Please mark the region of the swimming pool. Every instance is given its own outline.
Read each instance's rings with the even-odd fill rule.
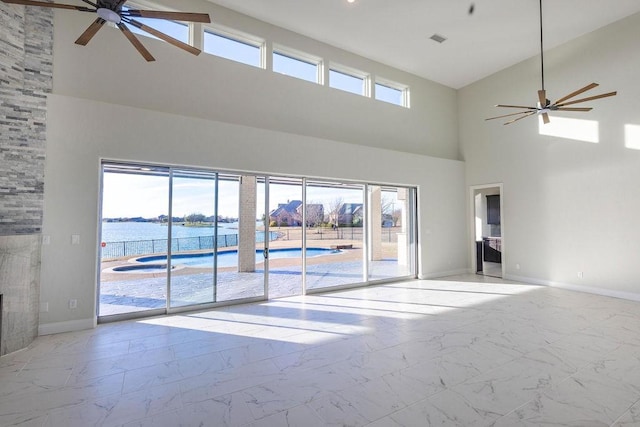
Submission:
[[[211,268],[213,265],[213,252],[190,254],[179,254],[171,256],[172,265],[183,265],[192,267]],[[218,267],[232,267],[238,265],[238,260],[237,249],[230,251],[217,252],[217,263]],[[302,248],[288,248],[284,249],[269,249],[269,259],[290,258],[300,258],[302,254]],[[321,248],[306,248],[306,254],[307,258],[323,255],[329,255],[341,253],[342,251],[338,250]],[[133,261],[141,263],[155,263],[167,261],[167,255],[161,255],[157,256],[146,256],[137,258]],[[263,262],[263,250],[256,250],[256,262]]]
[[[165,263],[163,264],[143,264],[127,265],[114,267],[109,271],[116,272],[142,273],[161,273],[167,270],[167,264]],[[175,269],[174,265],[171,269]]]

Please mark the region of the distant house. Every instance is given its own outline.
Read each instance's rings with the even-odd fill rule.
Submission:
[[[279,226],[298,226],[302,225],[302,214],[301,210],[302,202],[298,200],[294,200],[284,204],[279,204],[277,208],[271,211],[269,215],[269,220]]]
[[[338,210],[337,213],[331,213],[331,223],[340,226],[362,226],[362,220],[363,204],[359,203],[343,203]]]
[[[297,200],[293,200],[285,204],[279,204],[277,208],[271,211],[269,215],[269,220],[279,226],[302,226],[303,210],[303,206],[301,201]],[[323,223],[324,217],[324,208],[322,204],[307,204],[307,226],[317,226]]]

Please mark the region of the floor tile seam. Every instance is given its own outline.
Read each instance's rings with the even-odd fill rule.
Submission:
[[[129,391],[125,390],[126,379],[129,372],[136,373],[134,372],[140,369],[127,370],[129,371],[124,372],[124,376],[121,394],[124,395],[139,392],[143,390],[148,391],[153,388],[174,384],[194,379],[199,377],[205,374],[215,374],[221,372],[221,370],[205,372],[203,373],[195,373],[191,375],[187,376],[183,376],[179,369],[176,372],[181,375],[177,375],[175,379],[165,380],[163,378],[162,382],[148,385],[143,385],[143,387],[135,388]],[[139,368],[142,369],[147,369],[151,367]]]
[[[445,388],[429,395],[429,396],[419,399],[409,404],[407,404],[403,407],[388,413],[376,419],[371,421],[363,427],[385,418],[391,418],[395,422],[392,417],[393,415],[419,403],[427,400],[438,394],[448,390]]]
[[[438,395],[447,392],[447,391],[453,393],[466,403],[470,408],[476,409],[465,397],[458,392],[449,387],[439,390],[439,391],[417,401],[407,406],[402,409],[406,409],[410,407],[419,405],[422,402],[426,402],[432,399]],[[495,419],[492,420],[490,425],[496,422],[502,415],[495,414]],[[400,411],[394,411],[394,412],[386,415],[390,417]]]
[[[620,416],[615,419],[610,425],[611,426],[613,426],[622,419],[626,415],[630,412],[632,408],[640,403],[640,397],[639,399],[630,405],[627,409],[622,412]]]
[[[85,400],[75,405],[68,405],[64,407],[57,408],[47,411],[47,417],[51,417],[57,412],[61,412],[80,407],[85,406],[89,408],[92,406],[100,406],[96,403],[102,399],[112,398],[120,399],[125,397],[127,395],[120,393],[112,393]],[[171,409],[164,410],[149,416],[133,419],[129,419],[117,425],[122,426],[138,421],[141,421],[148,418],[154,417],[162,413],[169,413],[184,408],[184,403],[182,399],[181,393],[179,393],[180,407]]]
[[[517,360],[525,356],[520,356],[493,368],[472,376],[454,385],[448,386],[447,388],[456,393],[459,394],[454,388],[458,387],[463,384],[471,381],[477,378],[482,375],[490,375],[493,371],[497,372],[505,366],[516,361]],[[547,386],[541,389],[531,390],[537,393],[544,393],[544,391],[550,390],[560,384],[564,382],[576,373],[572,373],[565,376],[561,379],[556,382],[551,383]],[[551,375],[548,371],[544,370],[532,370],[530,371],[521,371],[524,372],[529,372],[540,375],[541,374]],[[493,383],[494,379],[486,380]]]
[[[245,386],[239,387],[234,387],[225,391],[207,396],[207,398],[203,400],[199,400],[187,403],[191,404],[204,402],[208,400],[214,400],[223,396],[231,395],[237,393],[241,393],[247,390],[257,387],[261,387],[275,380],[273,379],[266,379],[260,382]],[[184,380],[177,381],[180,391],[181,397],[182,399],[184,394],[191,392],[192,389],[185,390],[182,383]],[[161,385],[173,384],[171,383],[166,383]]]
[[[238,369],[251,364],[261,362],[277,359],[278,358],[291,355],[298,353],[302,353],[307,351],[316,349],[329,344],[323,343],[304,348],[304,349],[281,353],[282,354],[274,354],[264,358],[253,360],[247,363],[231,367],[226,367],[219,371],[214,372],[218,372],[229,369]],[[222,353],[226,351],[230,351],[242,348],[247,346],[241,345],[239,346],[221,350],[213,353],[218,353],[223,363],[227,363],[225,361],[226,359]],[[183,359],[177,359],[180,360],[185,360]]]
[[[180,403],[179,408],[173,408],[159,411],[159,412],[143,417],[132,419],[128,419],[121,424],[118,425],[118,427],[125,427],[134,423],[138,422],[142,422],[148,419],[152,419],[156,417],[161,416],[164,414],[169,414],[183,410],[188,406],[183,403],[181,392],[179,395]]]
[[[497,422],[502,419],[505,419],[511,415],[515,413],[520,409],[523,408],[539,399],[543,396],[544,393],[536,393],[536,396],[530,399],[524,403],[512,409],[512,410],[495,420],[494,423]]]
[[[314,401],[312,400],[303,405],[307,405],[314,413],[318,418],[320,420],[328,426],[328,421],[320,414],[318,412],[312,405],[308,404]],[[346,400],[339,392],[330,391],[329,394],[322,397],[317,400],[327,399],[331,396],[335,396]],[[376,420],[371,420],[367,417],[361,414],[368,422],[364,426],[371,423]],[[406,404],[404,407],[394,411],[394,413],[407,407]],[[379,418],[384,418],[384,416],[383,416]],[[345,423],[344,426],[348,426]],[[389,413],[385,415],[386,417]],[[351,406],[350,402],[349,403]]]
[[[247,423],[243,424],[238,427],[248,427],[252,426],[257,422],[269,417],[274,416],[283,412],[290,411],[300,407],[304,407],[305,406],[311,410],[318,420],[324,422],[325,420],[319,415],[315,409],[309,406],[308,407],[308,403],[304,403],[298,404],[290,408],[284,409],[271,414],[266,415],[257,419],[252,420]]]
[[[119,370],[116,372],[112,372],[102,375],[95,376],[84,378],[81,375],[77,374],[74,375],[74,371],[72,369],[72,373],[70,379],[74,378],[81,378],[80,382],[98,381],[101,379],[114,375],[123,374],[128,370],[126,369],[120,368],[116,368]],[[72,386],[71,383],[70,386]]]
[[[505,416],[505,414],[502,414],[488,410],[479,409],[474,406],[464,395],[457,391],[452,388],[448,388],[447,390],[456,395],[466,403],[469,407],[474,409],[476,412],[479,410],[486,413],[492,417],[496,416],[491,422],[492,425],[501,417]],[[526,400],[528,401],[536,399],[534,398]],[[538,393],[536,391],[536,396]],[[518,405],[519,407],[523,405]],[[510,412],[512,411],[507,411]]]

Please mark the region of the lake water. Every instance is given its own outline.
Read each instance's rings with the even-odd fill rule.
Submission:
[[[168,227],[157,223],[133,222],[102,222],[102,236],[101,240],[104,242],[117,242],[167,239]],[[172,228],[172,238],[185,238],[214,235],[214,227],[188,227],[174,224]],[[220,223],[218,229],[218,235],[238,234],[238,223]]]
[[[154,223],[126,222],[118,222],[110,223],[104,222],[102,226],[101,255],[102,259],[113,258],[144,254],[166,253],[168,249],[167,226]],[[171,248],[173,252],[213,249],[214,245],[214,227],[188,227],[175,224],[172,228],[172,239]],[[220,248],[238,245],[238,223],[224,223],[219,225],[217,245]],[[264,232],[256,231],[256,242],[264,242]],[[270,232],[271,240],[277,238],[278,233]]]

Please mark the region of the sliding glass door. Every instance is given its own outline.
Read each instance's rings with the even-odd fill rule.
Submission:
[[[364,244],[365,240],[365,210],[364,185],[324,181],[308,181],[306,186],[307,212],[306,247],[306,290],[312,290],[365,282]],[[320,211],[324,217],[320,224]]]
[[[168,223],[168,232],[171,243],[169,254],[171,265],[169,288],[170,307],[178,307],[215,302],[214,247],[217,225],[215,204],[217,175],[213,173],[184,170],[173,170],[171,176],[171,219]],[[165,254],[156,258],[167,259]]]
[[[369,250],[369,266],[368,270],[369,280],[376,280],[411,276],[414,271],[415,247],[412,235],[413,225],[410,213],[413,206],[413,189],[401,187],[385,187],[368,185],[370,242],[368,246]]]
[[[276,298],[303,294],[303,260],[302,256],[303,240],[303,219],[304,211],[302,178],[269,177],[269,200],[268,225],[272,238],[269,244],[268,275],[268,284],[269,298]]]
[[[103,168],[98,316],[102,318],[137,313],[157,313],[242,300],[246,301],[302,295],[306,292],[384,280],[416,276],[415,188],[288,177],[279,177],[178,168],[104,163]]]
[[[264,255],[265,242],[263,228],[260,223],[263,213],[258,210],[258,200],[264,206],[265,190],[264,185],[259,182],[264,182],[264,178],[251,175],[220,174],[218,181],[218,226],[216,267],[217,285],[217,296],[216,301],[221,302],[242,299],[263,297],[265,294]]]
[[[128,313],[166,309],[167,287],[167,264],[166,260],[169,200],[169,168],[122,166],[107,166],[103,168],[102,185],[102,220],[100,224],[100,257],[98,311],[99,316],[118,315]],[[165,254],[164,260],[142,261],[149,257]]]

